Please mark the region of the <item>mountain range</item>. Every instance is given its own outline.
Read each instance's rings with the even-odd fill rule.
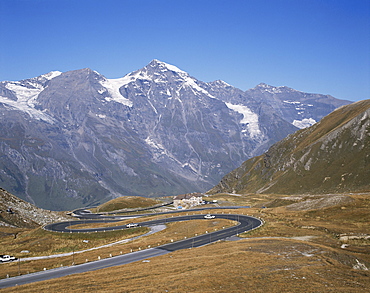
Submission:
[[[339,100],[327,95],[305,93],[286,87],[277,87],[261,84],[245,92],[222,81],[202,82],[174,66],[154,59],[145,67],[117,79],[109,79],[89,68],[65,72],[54,71],[34,78],[18,81],[0,81],[0,187],[40,207],[53,210],[64,210],[97,204],[118,196],[127,195],[160,196],[207,190],[219,182],[224,175],[241,165],[245,160],[263,153],[273,144],[299,129],[312,125],[338,107],[352,102]]]
[[[348,105],[339,108],[311,127],[298,131],[270,147],[268,151],[261,155],[252,158],[246,161],[242,165],[223,177],[219,184],[208,192],[213,193],[264,193],[287,194],[322,194],[354,192],[370,192],[370,100],[365,100]]]

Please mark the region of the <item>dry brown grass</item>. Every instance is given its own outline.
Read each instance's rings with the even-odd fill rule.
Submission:
[[[286,239],[248,239],[243,241],[233,242],[222,242],[199,248],[179,251],[152,259],[148,262],[138,262],[127,265],[77,275],[73,275],[50,281],[46,281],[17,287],[17,292],[38,292],[42,291],[55,292],[62,290],[72,292],[192,292],[328,292],[368,292],[370,276],[369,272],[353,270],[345,261],[355,257],[310,243]],[[3,289],[3,292],[11,292],[15,288]]]
[[[230,206],[234,205],[243,206],[257,207],[261,207],[270,202],[286,197],[286,195],[276,194],[235,194],[223,193],[219,193],[213,195],[208,198],[208,200],[217,200],[220,206]]]
[[[0,249],[8,254],[14,255],[19,258],[26,258],[76,252],[112,243],[125,239],[141,235],[149,231],[149,229],[144,227],[139,228],[108,232],[75,234],[76,233],[54,233],[38,229],[30,231],[25,231],[16,238],[2,238],[0,242]],[[28,261],[16,262],[1,264],[0,278],[5,278],[7,275],[12,276],[43,270],[44,268],[48,269],[72,264],[72,262],[76,263],[81,263],[87,261],[85,259],[96,260],[99,255],[104,258],[109,256],[113,252],[111,248],[103,249],[98,252],[94,251],[68,256],[49,259],[45,259]],[[23,254],[21,253],[22,250],[29,250],[31,253]],[[121,253],[115,249],[114,254]]]
[[[20,264],[17,262],[2,264],[2,269],[0,273],[0,278],[5,278],[7,275],[14,276],[43,270],[45,268],[49,269],[73,264],[79,264],[88,261],[93,261],[99,258],[105,258],[138,250],[157,246],[168,243],[172,240],[175,241],[190,237],[210,231],[218,230],[235,224],[233,221],[218,219],[211,221],[196,220],[167,224],[168,228],[164,230],[146,237],[139,238],[124,244],[119,244],[91,251],[84,252],[62,257],[21,262]],[[37,238],[27,239],[28,244],[37,241],[44,248],[38,254],[34,253],[31,255],[50,255],[58,253],[76,252],[82,250],[114,242],[128,238],[137,236],[148,231],[148,228],[142,227],[120,231],[96,233],[85,233],[81,234],[69,233],[55,233],[44,231],[35,231],[34,235],[44,234],[44,238]],[[20,251],[16,241],[13,246],[14,251]],[[52,249],[47,247],[50,243],[53,243]],[[90,240],[87,244],[83,240]],[[7,245],[3,242],[3,247]],[[21,255],[17,252],[16,256]]]
[[[109,212],[123,209],[144,208],[153,206],[162,202],[160,201],[155,199],[142,197],[138,196],[123,196],[111,200],[98,206],[97,208],[91,209],[94,212]]]
[[[167,292],[231,292],[369,292],[370,284],[370,274],[368,270],[353,269],[359,262],[370,269],[370,241],[365,239],[341,241],[339,235],[362,235],[370,232],[370,194],[352,194],[353,201],[336,206],[318,210],[294,211],[282,207],[268,208],[254,208],[228,211],[232,213],[243,213],[263,218],[266,222],[263,227],[243,235],[245,239],[239,241],[221,242],[198,248],[179,251],[151,259],[148,263],[139,262],[117,267],[17,287],[17,292],[38,292],[44,289],[54,293],[59,290],[81,292]],[[198,229],[203,231],[226,225],[218,221],[195,221],[169,224],[168,229],[147,237],[141,238],[129,243],[101,250],[101,254],[117,254],[119,250],[125,252],[164,243],[170,239],[181,239]],[[261,206],[274,199],[270,196],[261,200]],[[17,272],[17,263],[7,265]],[[3,289],[3,292],[11,292],[15,288]],[[341,248],[341,244],[348,244],[347,248]],[[253,198],[252,194],[247,197]]]

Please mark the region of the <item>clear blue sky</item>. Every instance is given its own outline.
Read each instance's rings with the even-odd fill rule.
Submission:
[[[34,77],[54,70],[65,71],[89,67],[109,78],[117,78],[143,67],[154,58],[174,65],[203,81],[223,80],[243,90],[251,88],[262,82],[276,86],[284,85],[306,92],[329,94],[342,99],[357,100],[370,98],[370,0],[172,0],[0,0],[0,80],[18,80]]]

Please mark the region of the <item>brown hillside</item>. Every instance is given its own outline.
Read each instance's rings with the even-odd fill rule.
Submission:
[[[244,162],[241,166],[224,177],[219,184],[209,191],[209,193],[229,192],[234,193],[274,193],[287,194],[310,193],[335,193],[359,191],[370,191],[370,100],[364,100],[338,109],[325,117],[318,123],[309,128],[298,131],[285,139],[275,144],[264,154]]]
[[[153,206],[162,203],[158,200],[137,196],[123,196],[111,200],[107,202],[102,204],[96,208],[97,213],[98,212],[107,212],[125,209],[145,208]]]

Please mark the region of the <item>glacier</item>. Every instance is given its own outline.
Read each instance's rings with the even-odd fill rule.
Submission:
[[[239,113],[243,115],[243,118],[240,122],[241,124],[245,124],[249,133],[251,138],[255,138],[261,135],[261,131],[260,130],[258,120],[258,115],[252,112],[247,106],[241,105],[234,105],[230,103],[225,103],[229,109],[230,109]]]

